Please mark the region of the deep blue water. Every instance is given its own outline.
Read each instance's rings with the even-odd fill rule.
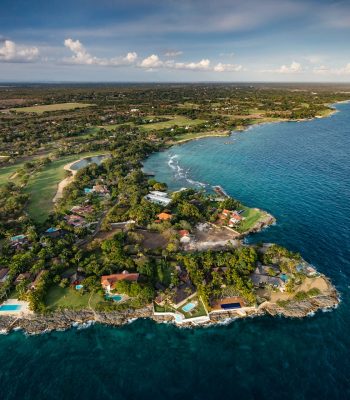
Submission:
[[[67,332],[57,332],[29,338],[18,332],[0,338],[0,399],[199,399],[350,399],[350,314],[349,310],[350,260],[350,103],[336,106],[341,111],[329,118],[298,123],[284,123],[258,126],[228,138],[209,138],[174,147],[164,152],[153,155],[145,164],[146,169],[157,172],[157,178],[166,181],[172,189],[190,185],[188,180],[222,185],[228,193],[249,205],[264,208],[277,217],[277,224],[249,240],[276,242],[300,252],[321,271],[330,277],[342,295],[342,304],[335,310],[301,320],[266,317],[233,322],[229,325],[203,329],[179,329],[170,325],[141,321],[119,328],[97,326],[84,330],[73,329]]]

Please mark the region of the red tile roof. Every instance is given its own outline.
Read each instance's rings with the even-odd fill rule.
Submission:
[[[115,283],[119,281],[125,280],[132,281],[137,281],[139,277],[139,273],[128,273],[126,270],[122,273],[109,275],[103,276],[101,278],[101,285],[105,288],[109,287],[110,285],[112,289],[113,288]]]

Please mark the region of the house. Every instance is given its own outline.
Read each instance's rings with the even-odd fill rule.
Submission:
[[[94,209],[92,205],[86,205],[82,206],[78,205],[77,206],[73,206],[70,211],[74,214],[82,216],[85,216],[91,214],[94,210]]]
[[[101,284],[104,290],[108,291],[109,292],[114,289],[117,282],[125,280],[133,282],[137,282],[139,278],[139,273],[130,273],[126,270],[121,273],[103,276],[101,278]]]
[[[92,189],[93,191],[94,192],[100,195],[104,196],[108,194],[109,194],[109,189],[104,185],[96,184],[98,185],[94,185]]]
[[[180,239],[180,243],[184,244],[188,244],[191,240],[191,238],[188,230],[181,230],[179,231]]]
[[[76,227],[80,227],[84,225],[85,223],[85,219],[81,216],[73,214],[71,215],[66,215],[64,218],[69,225]]]
[[[285,289],[285,284],[283,281],[280,277],[273,277],[266,275],[259,274],[253,273],[250,277],[255,287],[259,288],[269,286],[273,286],[271,287],[281,290],[279,291],[284,291]]]
[[[262,265],[262,264],[258,262],[257,265],[256,269],[254,271],[255,274],[267,275],[272,276],[278,275],[280,272],[279,268],[277,266],[273,265]]]
[[[157,216],[159,220],[164,221],[168,221],[172,219],[172,215],[168,213],[164,212],[161,213],[157,215]]]
[[[29,242],[26,235],[20,234],[21,235],[17,235],[10,238],[11,246],[14,247],[19,248],[23,245]]]
[[[22,281],[26,279],[26,280],[30,280],[32,276],[29,272],[24,272],[26,273],[22,273],[17,276],[14,282],[15,285],[17,285],[22,282]]]
[[[46,271],[45,270],[41,270],[37,275],[35,279],[29,286],[30,289],[32,290],[36,289],[37,286],[41,279],[43,275]]]
[[[152,191],[147,195],[145,197],[146,199],[152,202],[160,205],[167,206],[172,200],[169,198],[167,193],[166,192],[156,191]]]
[[[233,226],[239,222],[244,218],[240,216],[237,211],[233,211],[225,209],[224,209],[220,215],[219,214],[219,219],[224,222],[227,222],[228,226],[231,227]]]
[[[0,283],[4,283],[8,278],[9,272],[9,268],[3,268],[1,269],[0,270]]]
[[[192,283],[190,281],[186,282],[183,282],[178,286],[174,288],[171,294],[171,298],[170,301],[173,306],[176,307],[186,300],[189,297],[195,293],[195,288]]]
[[[65,233],[62,229],[54,227],[50,227],[45,231],[44,236],[52,238],[58,238],[64,235]]]

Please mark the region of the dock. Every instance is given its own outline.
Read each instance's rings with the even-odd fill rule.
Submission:
[[[221,196],[226,197],[226,198],[230,197],[221,186],[217,185],[218,186],[213,186],[213,188],[214,192]]]

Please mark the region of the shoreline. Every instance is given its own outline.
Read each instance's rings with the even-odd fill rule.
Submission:
[[[63,169],[71,173],[71,175],[65,178],[58,183],[57,190],[55,195],[52,200],[53,203],[55,203],[60,199],[62,198],[63,194],[63,190],[64,190],[66,186],[73,182],[75,176],[78,171],[79,170],[75,170],[71,169],[71,166],[85,159],[93,157],[102,156],[108,156],[105,154],[93,154],[95,155],[87,156],[83,157],[77,160],[75,160],[63,166]]]
[[[153,306],[149,305],[140,309],[120,311],[98,312],[90,309],[78,310],[65,309],[44,315],[36,314],[30,314],[18,316],[10,315],[5,315],[0,318],[0,334],[7,334],[19,330],[28,335],[35,335],[57,331],[65,331],[75,327],[79,329],[86,328],[96,323],[107,326],[118,327],[126,325],[139,319],[147,319],[152,320],[157,323],[166,323],[171,324],[179,328],[212,327],[230,323],[234,321],[251,317],[271,316],[272,317],[278,316],[286,318],[299,319],[312,316],[321,311],[325,312],[337,308],[340,302],[339,296],[337,291],[325,276],[321,275],[329,284],[329,293],[320,295],[301,301],[293,301],[286,307],[282,307],[276,304],[267,301],[261,304],[257,307],[245,307],[245,309],[218,311],[210,311],[206,319],[196,321],[194,320],[177,324],[174,315],[166,314],[160,315],[154,314]]]
[[[282,307],[275,302],[267,301],[256,307],[246,307],[247,310],[242,309],[226,311],[211,311],[205,321],[188,321],[178,325],[172,315],[155,315],[152,304],[141,309],[121,311],[99,312],[92,310],[66,310],[56,311],[50,314],[30,314],[14,316],[8,315],[2,315],[0,319],[0,333],[7,333],[17,330],[21,330],[28,334],[39,334],[54,331],[66,330],[78,325],[85,325],[89,326],[93,323],[99,323],[112,326],[121,326],[141,318],[151,319],[158,323],[171,323],[179,327],[212,326],[230,322],[237,319],[263,315],[282,316],[289,318],[303,318],[314,314],[320,310],[330,310],[337,307],[340,302],[339,294],[328,278],[324,274],[319,274],[327,284],[326,293],[322,292],[318,295],[301,301],[291,299],[290,304],[286,307]],[[73,174],[61,181],[53,201],[57,201],[57,194],[62,194],[65,187],[72,182],[77,171],[70,169],[72,165],[84,159],[93,156],[86,156],[67,164],[63,168]],[[231,133],[220,135],[216,133],[187,139],[169,144],[169,146],[207,137],[221,137],[230,136]],[[270,219],[270,223],[263,223],[248,232],[245,236],[258,231],[275,222],[274,217],[266,212],[266,217]],[[280,122],[299,122],[311,120],[317,117],[310,119],[263,122],[250,125],[243,130],[247,130],[255,125]],[[329,113],[318,118],[328,117],[339,111],[335,109]],[[350,102],[350,100],[342,102]]]

